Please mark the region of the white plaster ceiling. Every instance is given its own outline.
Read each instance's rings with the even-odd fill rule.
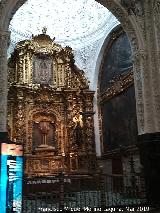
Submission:
[[[40,34],[44,26],[47,27],[47,33],[51,38],[55,37],[55,42],[59,43],[63,46],[71,46],[74,51],[76,63],[78,67],[82,69],[86,72],[86,76],[91,82],[93,85],[93,78],[95,70],[96,61],[100,51],[102,45],[105,38],[108,34],[115,26],[119,24],[118,20],[104,7],[98,3],[94,0],[38,0],[28,0],[16,13],[10,23],[11,38],[11,42],[9,52],[12,52],[14,47],[17,42],[25,39],[29,39],[34,35]]]

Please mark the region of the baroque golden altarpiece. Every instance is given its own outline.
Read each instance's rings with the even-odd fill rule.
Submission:
[[[18,43],[9,61],[9,81],[8,104],[8,127],[11,140],[23,143],[24,147],[25,167],[25,175],[28,177],[55,175],[63,170],[69,174],[83,174],[95,171],[96,163],[95,144],[93,112],[93,102],[94,92],[89,90],[89,83],[85,77],[83,71],[77,68],[74,62],[74,56],[70,47],[63,48],[52,39],[43,31],[41,35],[33,36],[31,40],[26,40]]]

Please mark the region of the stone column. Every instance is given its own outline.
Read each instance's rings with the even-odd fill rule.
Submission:
[[[138,145],[140,149],[141,162],[143,166],[146,185],[146,193],[148,202],[151,206],[158,207],[160,204],[160,198],[159,194],[160,190],[160,132],[160,56],[160,34],[159,30],[160,22],[160,5],[158,0],[153,1],[147,0],[145,6],[145,17],[144,32],[146,44],[146,49],[143,55],[143,61],[141,57],[141,60],[143,65],[141,70],[142,76],[142,86],[143,90],[142,95],[143,99],[144,121],[144,127],[142,132],[140,132],[139,137]]]
[[[5,138],[7,135],[7,83],[8,85],[7,76],[7,71],[8,73],[7,66],[7,51],[9,44],[10,33],[6,31],[0,31],[0,139],[3,138]]]
[[[134,57],[133,56],[134,63],[133,61],[134,68],[133,73],[134,71],[134,81],[135,89],[136,103],[137,121],[138,130],[138,134],[143,134],[145,130],[144,121],[144,103],[143,86],[142,79],[144,56],[143,51],[138,51]]]

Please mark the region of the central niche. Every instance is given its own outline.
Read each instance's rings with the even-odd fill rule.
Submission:
[[[49,85],[53,83],[53,61],[49,56],[41,55],[34,55],[33,58],[33,83],[44,84],[49,84]]]
[[[56,141],[56,122],[54,118],[50,116],[42,115],[36,115],[34,118],[32,130],[32,136],[33,140],[32,141],[32,148],[33,152],[37,147],[41,147],[40,146],[44,148],[51,147],[56,149],[57,142]]]

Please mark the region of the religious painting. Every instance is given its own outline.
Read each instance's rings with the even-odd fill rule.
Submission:
[[[120,34],[122,35],[117,36],[117,38],[112,42],[108,44],[108,46],[106,50],[105,56],[103,60],[102,70],[101,79],[100,91],[103,92],[110,86],[110,81],[111,83],[112,79],[120,75],[123,75],[127,73],[132,70],[132,65],[133,67],[132,60],[132,52],[130,43],[126,34],[124,33]]]
[[[134,86],[131,86],[126,90],[122,93],[117,96],[116,96],[108,101],[105,101],[101,107],[102,115],[103,134],[103,138],[104,152],[119,148],[119,146],[125,146],[125,147],[134,145],[137,141],[137,123],[136,114],[135,97]]]
[[[34,56],[33,59],[33,83],[44,84],[52,84],[53,74],[52,69],[53,71],[53,66],[52,59],[50,57],[44,56]]]

